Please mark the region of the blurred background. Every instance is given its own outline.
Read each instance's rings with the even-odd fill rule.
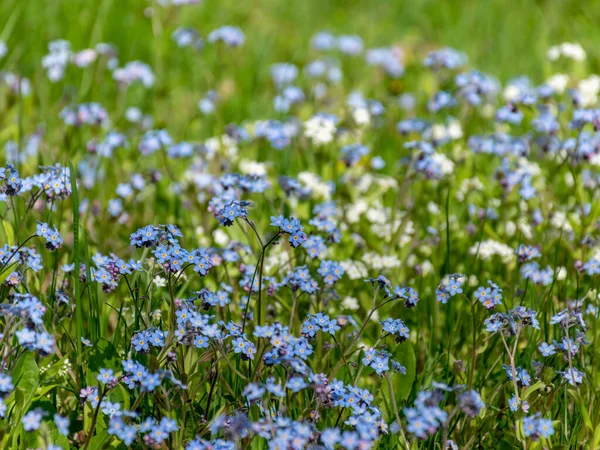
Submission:
[[[597,65],[600,2],[591,0],[442,0],[378,1],[307,0],[292,2],[285,0],[204,0],[198,5],[179,8],[171,7],[166,15],[161,12],[160,24],[151,20],[152,3],[147,0],[3,0],[0,4],[0,39],[6,41],[12,52],[3,65],[21,64],[26,71],[32,71],[46,51],[48,41],[62,38],[70,41],[75,48],[84,48],[100,41],[111,42],[117,46],[123,59],[151,59],[161,40],[169,38],[170,33],[162,36],[157,32],[177,26],[193,26],[205,33],[223,24],[239,25],[248,37],[244,55],[260,67],[261,58],[267,53],[274,57],[301,60],[307,57],[309,38],[318,30],[361,35],[367,47],[400,44],[413,47],[451,46],[466,52],[473,66],[504,79],[523,73],[542,78],[546,69],[544,56],[549,46],[566,41],[579,42],[586,50],[593,65]]]
[[[0,5],[0,40],[7,42],[8,54],[0,60],[0,71],[9,71],[30,78],[37,108],[31,108],[32,121],[45,121],[57,114],[69,102],[100,101],[113,112],[111,118],[117,122],[127,106],[135,105],[152,114],[159,126],[169,121],[172,130],[180,117],[180,131],[187,129],[194,114],[198,115],[197,102],[208,90],[216,90],[223,100],[223,108],[208,120],[193,124],[196,132],[214,130],[215,126],[274,115],[271,92],[258,87],[270,85],[269,65],[276,62],[291,62],[301,67],[319,55],[310,46],[311,37],[318,31],[358,35],[363,39],[365,48],[398,46],[403,50],[404,65],[419,64],[429,50],[449,46],[465,52],[471,67],[493,75],[503,82],[520,75],[528,75],[535,84],[561,71],[575,75],[597,72],[600,1],[562,0],[461,0],[362,1],[308,0],[293,2],[285,0],[203,0],[195,5],[173,6],[179,0],[46,0],[1,0]],[[64,82],[48,87],[41,64],[50,40],[67,39],[74,52],[92,48],[101,41],[116,46],[120,65],[136,60],[149,64],[158,79],[150,96],[140,87],[116,94],[114,84],[101,73],[81,75],[81,71],[70,70]],[[195,27],[203,37],[222,25],[238,25],[246,35],[246,43],[240,48],[177,49],[171,35],[179,27]],[[365,95],[400,94],[409,80],[401,79],[393,83],[382,79],[380,85],[362,75],[363,56],[343,57],[343,90],[360,89]],[[546,55],[550,46],[566,42],[580,42],[589,57],[583,62],[550,62]]]

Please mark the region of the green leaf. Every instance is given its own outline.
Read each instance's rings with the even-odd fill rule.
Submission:
[[[14,265],[8,265],[4,270],[0,271],[0,283],[6,280],[8,277],[12,272],[14,268]]]
[[[123,403],[123,409],[125,410],[129,410],[130,406],[130,393],[125,387],[123,384],[119,383],[113,391],[114,395],[115,393],[118,401]]]
[[[393,377],[395,378],[394,383],[395,390],[394,391],[396,399],[399,402],[406,400],[410,393],[416,377],[416,358],[412,342],[408,341],[397,346],[394,355],[394,359],[406,368],[406,374],[404,375],[400,373],[394,374]]]
[[[61,435],[58,431],[59,430],[53,430],[50,435],[52,443],[61,447],[66,450],[70,448],[70,444],[68,438],[65,436]]]
[[[32,353],[28,352],[23,354],[16,364],[12,374],[13,380],[17,390],[21,393],[24,404],[18,405],[20,408],[27,407],[31,400],[37,388],[39,381],[39,369]]]
[[[544,387],[545,385],[542,381],[538,381],[533,385],[528,387],[524,392],[522,396],[523,400],[527,399],[528,396],[534,392]]]
[[[87,383],[92,385],[97,383],[95,378],[101,368],[110,368],[116,371],[119,371],[121,367],[120,359],[117,351],[110,341],[104,339],[100,339],[91,350],[87,359],[87,368],[86,379]]]
[[[15,407],[15,414],[13,418],[11,431],[13,446],[16,442],[17,436],[22,436],[23,432],[21,423],[21,419],[28,410],[31,404],[35,392],[39,383],[39,369],[32,353],[28,352],[22,355],[17,362],[13,370],[12,376],[15,387],[14,393]]]
[[[580,412],[581,412],[582,418],[585,424],[590,431],[594,431],[594,428],[590,417],[587,410],[586,405],[584,402],[579,402]]]
[[[598,448],[598,447],[600,444],[600,427],[597,427],[594,433],[594,437],[593,442],[594,443],[593,448]]]
[[[40,396],[38,390],[36,393],[36,399],[31,403],[30,410],[35,409],[41,409],[46,415],[46,417],[52,417],[57,411],[55,407],[51,401],[47,399]]]
[[[90,450],[97,450],[104,449],[106,443],[110,437],[105,430],[95,435],[90,441],[88,448]]]
[[[58,385],[56,384],[52,384],[50,385],[42,386],[37,389],[35,394],[37,398],[39,398],[43,397],[53,390],[54,389],[58,387]]]
[[[9,221],[3,220],[2,223],[3,228],[6,239],[6,243],[11,246],[15,245],[15,235],[14,230]]]

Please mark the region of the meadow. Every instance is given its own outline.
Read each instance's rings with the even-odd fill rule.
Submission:
[[[336,1],[226,0],[36,1],[4,0],[0,10],[0,449],[182,449],[191,450],[268,449],[600,449],[600,359],[598,313],[600,274],[600,144],[598,2],[552,1]]]

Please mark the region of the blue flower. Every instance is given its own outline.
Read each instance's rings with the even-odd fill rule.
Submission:
[[[591,276],[595,275],[600,274],[600,260],[599,260],[594,257],[591,257],[583,266],[583,267],[588,275]]]
[[[52,251],[56,250],[62,246],[63,241],[61,236],[56,228],[51,228],[47,223],[39,222],[36,228],[36,234],[44,238],[46,242],[46,248]]]
[[[584,373],[573,367],[572,369],[568,368],[564,371],[558,373],[562,375],[565,380],[572,386],[577,386],[583,382]]]
[[[14,387],[11,376],[7,374],[0,374],[0,392],[5,393],[9,393],[13,391]]]
[[[508,402],[510,410],[514,412],[518,411],[520,404],[520,403],[516,396],[514,394],[509,400]]]
[[[149,348],[149,341],[143,333],[138,333],[132,337],[132,344],[133,344],[136,351],[139,352],[147,351]]]
[[[232,202],[227,205],[217,212],[217,217],[221,225],[227,226],[231,226],[236,218],[247,218],[247,210],[243,206],[243,202]]]
[[[451,280],[447,288],[447,289],[451,296],[454,296],[463,292],[462,288],[462,284],[463,283],[458,280]]]
[[[491,292],[491,288],[479,287],[475,293],[475,298],[476,298],[482,303],[483,303],[485,299],[489,296]]]
[[[555,354],[555,349],[554,345],[548,345],[547,343],[543,342],[538,348],[538,349],[542,354],[542,355],[546,357]]]
[[[209,43],[213,43],[221,41],[230,47],[237,47],[243,45],[245,41],[245,36],[241,29],[237,27],[233,26],[223,26],[210,32],[207,37]]]
[[[256,348],[253,343],[250,342],[242,336],[240,336],[232,341],[233,350],[236,354],[241,353],[242,357],[246,359],[254,359],[254,355],[256,354]]]
[[[371,360],[370,366],[375,370],[378,375],[382,375],[385,372],[389,370],[389,358],[380,356],[377,356],[372,362]]]
[[[58,414],[54,414],[54,421],[60,434],[64,436],[68,436],[69,432],[70,421],[68,417],[62,417],[62,416]]]
[[[289,388],[292,392],[296,393],[303,389],[307,387],[307,385],[305,381],[300,377],[294,376],[296,377],[292,377],[287,381],[286,386],[288,390]]]
[[[335,261],[322,260],[318,272],[323,278],[326,284],[331,285],[338,281],[344,273],[343,267]]]
[[[111,369],[100,369],[100,373],[96,376],[97,380],[104,384],[111,382],[115,379],[114,377],[113,370]]]
[[[554,428],[553,430],[552,420],[542,418],[539,413],[532,416],[528,416],[523,419],[523,428],[525,437],[531,437],[534,441],[542,437],[547,439],[554,434]]]
[[[197,335],[194,339],[194,346],[197,348],[207,348],[209,345],[208,339],[205,337],[201,335]]]
[[[37,408],[37,409],[32,410],[27,413],[23,416],[21,421],[23,425],[23,429],[26,431],[32,431],[40,429],[42,419],[43,417],[43,413],[41,409]]]
[[[449,292],[442,288],[438,288],[436,291],[436,300],[442,303],[442,304],[446,304],[448,300],[451,296]]]
[[[241,395],[245,396],[248,401],[251,402],[258,400],[263,396],[265,392],[264,388],[255,383],[248,383],[244,388]]]

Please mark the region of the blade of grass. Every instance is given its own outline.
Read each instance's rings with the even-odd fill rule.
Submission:
[[[73,261],[74,265],[73,273],[74,291],[76,310],[76,334],[77,358],[81,373],[80,375],[83,376],[82,369],[82,365],[80,360],[82,353],[83,321],[83,309],[80,292],[79,268],[80,264],[79,259],[80,255],[79,250],[79,202],[75,170],[71,161],[69,161],[69,165],[72,196],[73,230],[73,249],[74,257]]]

